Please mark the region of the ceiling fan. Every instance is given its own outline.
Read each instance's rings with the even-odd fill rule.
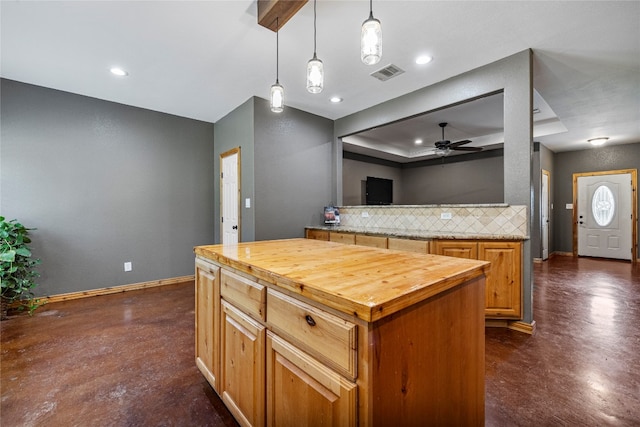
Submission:
[[[453,142],[445,139],[444,133],[444,129],[448,123],[444,122],[443,123],[439,123],[439,125],[442,129],[442,140],[435,142],[435,148],[434,153],[441,156],[447,156],[451,150],[460,151],[477,152],[482,150],[482,147],[464,147],[462,146],[473,141],[469,140],[463,140],[451,143]]]

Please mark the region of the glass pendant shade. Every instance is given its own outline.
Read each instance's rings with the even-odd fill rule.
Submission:
[[[270,107],[271,111],[275,113],[279,113],[283,111],[284,107],[284,89],[282,85],[281,86],[277,80],[276,83],[271,86],[270,99]]]
[[[320,93],[323,89],[323,84],[324,76],[323,65],[322,61],[318,59],[314,53],[314,57],[308,61],[307,68],[307,82],[306,86],[308,91],[313,94]]]
[[[382,33],[380,21],[374,18],[371,12],[369,18],[363,23],[361,31],[361,59],[364,64],[371,65],[378,63],[382,56]]]

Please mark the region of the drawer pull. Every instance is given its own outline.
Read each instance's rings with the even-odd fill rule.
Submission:
[[[314,325],[315,327],[316,323],[314,319],[309,315],[306,315],[305,318],[308,325],[313,327]]]

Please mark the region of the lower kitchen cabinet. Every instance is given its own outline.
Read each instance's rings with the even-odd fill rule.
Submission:
[[[472,241],[450,240],[437,240],[432,243],[435,254],[440,255],[482,260],[491,262],[491,267],[486,279],[485,296],[485,317],[493,319],[522,319],[522,300],[521,253],[522,243],[507,241]]]
[[[522,295],[521,250],[522,244],[518,242],[487,241],[478,243],[478,259],[491,262],[491,267],[486,280],[485,298],[485,313],[488,318],[509,318],[518,319],[522,318]]]
[[[316,426],[357,426],[357,386],[288,342],[269,331],[267,335],[267,426],[289,426],[293,427]]]
[[[196,284],[195,291],[196,347],[195,351],[196,359],[196,365],[214,389],[218,390],[219,366],[219,355],[217,350],[219,346],[220,282],[220,267],[197,258],[195,266],[195,280]]]
[[[223,299],[222,303],[221,342],[220,352],[221,362],[221,384],[219,388],[221,398],[239,423],[243,426],[263,426],[265,421],[265,327]]]

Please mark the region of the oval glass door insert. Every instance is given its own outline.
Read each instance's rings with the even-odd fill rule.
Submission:
[[[592,210],[594,219],[599,226],[604,227],[610,224],[613,218],[615,210],[615,201],[614,196],[610,189],[604,185],[600,185],[593,194],[592,201]]]

